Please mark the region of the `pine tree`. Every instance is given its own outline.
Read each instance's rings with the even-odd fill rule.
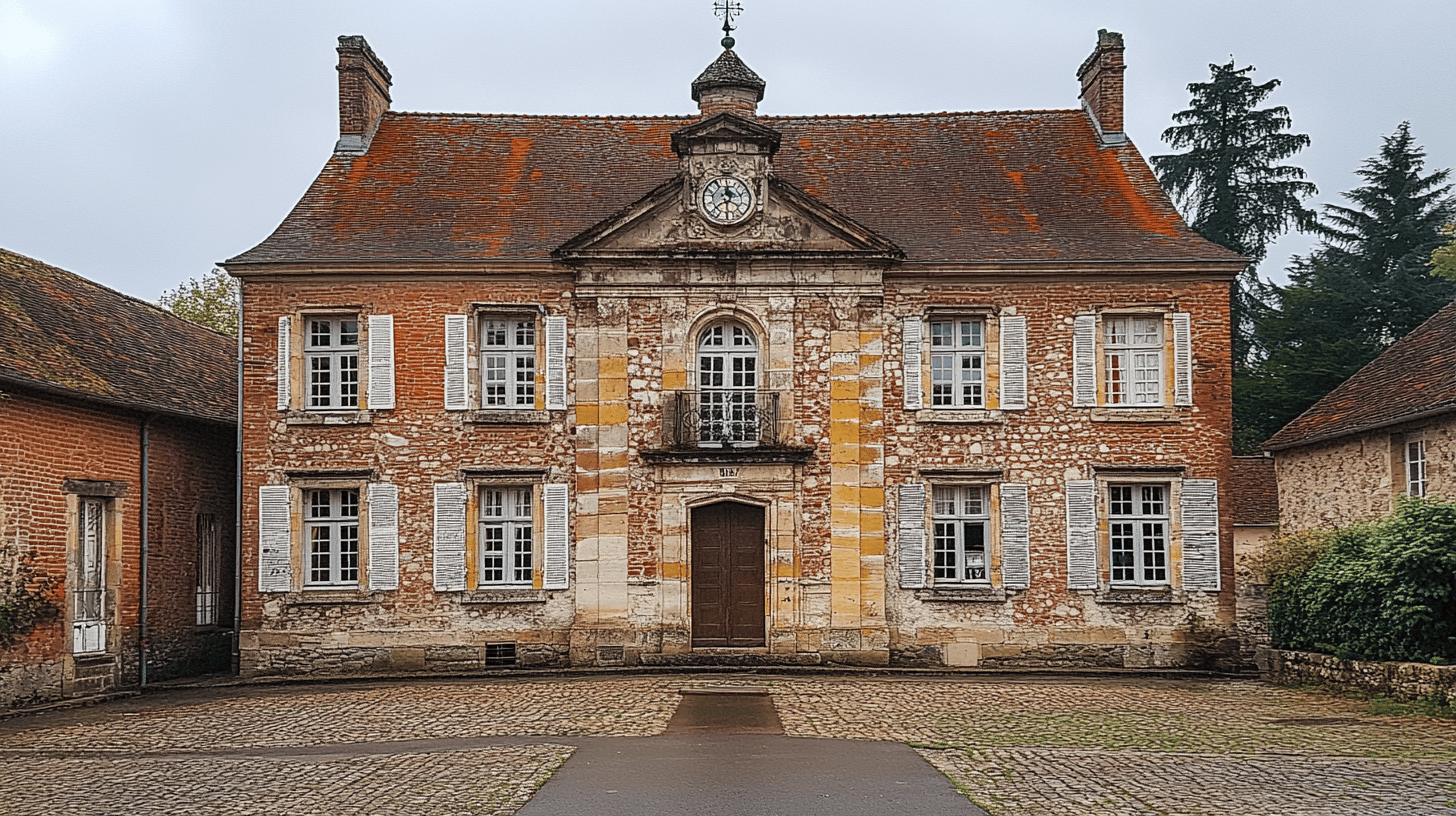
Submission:
[[[1291,285],[1277,289],[1277,307],[1261,320],[1257,332],[1269,355],[1260,368],[1258,385],[1244,394],[1258,420],[1254,434],[1266,439],[1374,358],[1384,347],[1409,332],[1456,296],[1456,283],[1433,275],[1432,254],[1448,240],[1442,229],[1456,214],[1456,201],[1449,197],[1449,168],[1424,174],[1424,150],[1416,145],[1405,122],[1383,144],[1379,155],[1367,160],[1357,174],[1366,184],[1343,195],[1351,206],[1328,205],[1319,232],[1325,237],[1310,256],[1296,259],[1290,270]]]
[[[1189,108],[1174,115],[1176,125],[1164,131],[1163,140],[1175,149],[1187,148],[1187,152],[1150,157],[1163,187],[1182,208],[1191,227],[1207,239],[1247,257],[1251,262],[1235,283],[1231,297],[1233,357],[1237,370],[1245,369],[1256,355],[1254,326],[1265,305],[1267,289],[1254,270],[1264,258],[1269,244],[1291,227],[1307,230],[1315,225],[1313,212],[1304,207],[1302,201],[1317,192],[1301,168],[1278,164],[1310,144],[1308,135],[1287,133],[1292,122],[1286,106],[1258,108],[1280,83],[1277,79],[1256,85],[1250,77],[1254,66],[1236,69],[1232,60],[1224,65],[1210,64],[1211,81],[1187,85],[1192,97]]]

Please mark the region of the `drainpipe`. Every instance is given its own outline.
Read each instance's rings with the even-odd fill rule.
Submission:
[[[148,621],[149,533],[149,428],[156,415],[152,414],[145,417],[141,425],[140,440],[140,582],[139,619],[139,644],[140,686],[145,687],[148,682]]]
[[[231,668],[234,675],[240,674],[240,647],[242,583],[243,456],[243,324],[242,285],[240,281],[237,308],[237,388],[236,401],[237,423],[235,459],[235,527],[234,614],[232,640]]]

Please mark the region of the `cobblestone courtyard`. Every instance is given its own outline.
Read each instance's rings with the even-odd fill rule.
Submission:
[[[768,689],[788,736],[908,742],[992,816],[1287,814],[1456,816],[1456,723],[1418,718],[1371,716],[1360,702],[1253,682],[1117,678],[996,677],[992,678],[795,676],[689,674],[254,687],[166,691],[91,707],[0,720],[0,816],[35,814],[494,814],[513,814],[570,756],[581,739],[658,735],[668,724],[683,688],[732,685]]]

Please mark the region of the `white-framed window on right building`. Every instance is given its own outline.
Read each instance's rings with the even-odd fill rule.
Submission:
[[[488,315],[481,318],[479,330],[481,397],[481,408],[490,409],[530,410],[536,408],[537,359],[536,320],[534,315],[513,317],[498,315]]]
[[[476,304],[472,314],[448,315],[444,316],[444,408],[450,411],[476,411],[475,421],[498,422],[545,422],[546,416],[530,413],[566,409],[566,369],[567,323],[565,316],[542,316],[539,307]]]
[[[1169,486],[1165,484],[1124,484],[1112,483],[1107,486],[1108,521],[1111,583],[1113,587],[1152,587],[1169,585]]]
[[[478,528],[477,585],[481,587],[532,587],[535,574],[535,504],[533,487],[527,486],[491,486],[481,488],[478,507]]]
[[[903,407],[911,411],[929,410],[920,419],[931,421],[974,421],[986,411],[1027,409],[1028,401],[1027,362],[1027,318],[1013,313],[998,313],[993,307],[927,307],[928,314],[901,318],[900,334],[903,369]]]
[[[984,320],[977,318],[961,319],[932,319],[929,323],[931,355],[931,408],[984,408],[986,404],[985,394],[986,378],[985,364],[986,356],[985,327]]]
[[[307,381],[306,409],[318,411],[358,409],[360,378],[360,337],[358,317],[352,316],[311,316],[306,318],[304,357]]]
[[[934,485],[932,489],[932,580],[937,584],[990,584],[990,536],[991,520],[988,487],[979,485]]]
[[[306,572],[305,587],[357,587],[360,579],[360,497],[359,489],[311,489],[305,491],[305,540],[307,544],[308,567]]]
[[[925,474],[933,482],[910,482],[899,485],[896,494],[896,559],[901,589],[996,590],[1026,589],[1030,584],[1030,508],[1028,486],[1021,484],[938,472]]]
[[[1110,310],[1076,316],[1073,325],[1073,405],[1077,407],[1100,407],[1130,411],[1193,405],[1193,382],[1192,321],[1189,312],[1132,310]]]
[[[313,425],[328,419],[318,415],[331,414],[364,418],[366,411],[394,409],[395,403],[393,333],[393,317],[389,315],[361,315],[355,311],[309,310],[302,313],[278,317],[277,337],[276,408],[289,414],[291,420]]]
[[[1425,497],[1427,489],[1427,467],[1426,442],[1423,437],[1407,437],[1404,442],[1404,451],[1406,486],[1406,495],[1413,497]]]

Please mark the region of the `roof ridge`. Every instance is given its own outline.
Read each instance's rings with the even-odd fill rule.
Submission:
[[[1079,108],[964,110],[884,113],[788,114],[761,114],[757,118],[761,120],[830,120],[984,116],[1009,115],[1083,114]],[[385,116],[404,117],[444,117],[467,118],[505,117],[526,119],[559,120],[635,121],[646,120],[697,120],[702,117],[697,114],[653,114],[631,115],[561,114],[546,114],[495,112],[391,111],[386,112]]]

